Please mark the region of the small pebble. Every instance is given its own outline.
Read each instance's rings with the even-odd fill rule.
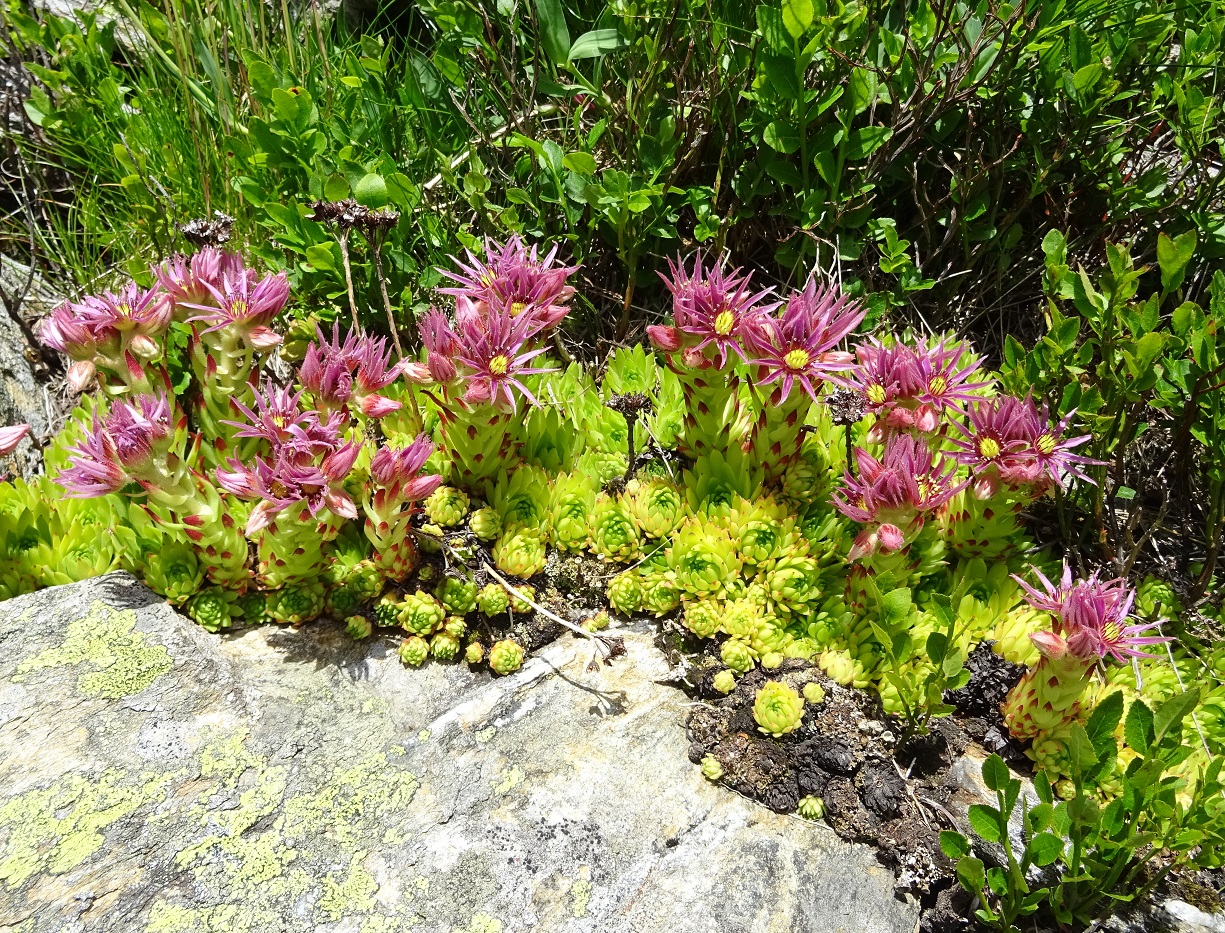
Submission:
[[[865,734],[873,736],[880,736],[885,730],[884,724],[878,721],[874,720],[863,719],[858,722],[858,729]]]
[[[880,734],[880,739],[883,743],[891,745],[896,743],[897,740],[894,734],[890,731],[886,730]]]

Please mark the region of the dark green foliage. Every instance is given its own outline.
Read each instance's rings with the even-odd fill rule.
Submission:
[[[1005,864],[989,868],[975,855],[973,842],[959,832],[943,831],[940,843],[946,855],[957,862],[957,877],[964,888],[981,899],[977,919],[997,930],[1019,930],[1019,919],[1037,912],[1063,926],[1081,929],[1125,902],[1141,900],[1171,871],[1186,866],[1209,868],[1220,866],[1225,838],[1225,805],[1222,801],[1221,760],[1218,756],[1191,768],[1182,767],[1190,757],[1203,755],[1182,730],[1182,721],[1201,699],[1198,688],[1173,697],[1152,712],[1140,699],[1134,700],[1123,724],[1128,756],[1122,759],[1115,732],[1123,716],[1123,696],[1117,691],[1099,703],[1085,725],[1073,724],[1069,745],[1073,774],[1067,800],[1058,800],[1043,772],[1033,781],[1040,802],[1031,806],[1020,794],[1021,784],[996,755],[985,760],[982,780],[997,796],[997,806],[974,805],[968,818],[977,841],[1001,847]],[[1117,794],[1101,798],[1092,791],[1099,780],[1117,774],[1120,785]],[[1021,849],[1007,827],[1020,807]]]
[[[1170,293],[1224,252],[1217,69],[1224,27],[1219,0],[1183,4],[1095,2],[858,4],[798,2],[751,4],[665,0],[603,5],[540,0],[508,6],[435,0],[375,20],[376,31],[355,35],[307,5],[282,6],[285,19],[260,5],[173,0],[163,7],[120,1],[117,23],[80,29],[49,16],[37,22],[7,0],[9,40],[30,64],[29,134],[17,143],[27,187],[41,191],[33,218],[19,211],[5,227],[6,252],[28,252],[27,224],[36,227],[35,254],[89,281],[109,264],[143,275],[143,260],[183,246],[174,224],[220,209],[236,217],[236,237],[290,277],[305,306],[343,315],[349,306],[338,233],[311,219],[311,201],[349,198],[402,213],[381,251],[390,304],[404,322],[428,304],[437,266],[457,239],[514,233],[561,243],[563,253],[586,263],[588,305],[574,325],[586,337],[626,337],[652,318],[665,298],[653,273],[676,251],[702,245],[764,270],[776,282],[801,280],[815,264],[839,272],[881,314],[921,315],[933,327],[974,323],[979,334],[1034,333],[1025,310],[1037,295],[1041,238],[1054,225],[1077,250],[1133,236],[1146,256],[1194,230],[1201,248],[1196,263],[1163,282]],[[348,237],[356,303],[368,326],[378,326],[382,301],[369,241]],[[143,42],[139,55],[115,43],[116,30]]]

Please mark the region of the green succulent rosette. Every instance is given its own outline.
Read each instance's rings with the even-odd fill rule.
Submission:
[[[423,501],[423,511],[430,522],[443,527],[455,527],[461,524],[469,512],[470,498],[465,492],[450,486],[441,485]]]
[[[675,577],[676,584],[687,594],[697,597],[711,596],[721,594],[738,579],[742,564],[731,538],[725,530],[715,525],[692,519],[684,524],[674,537],[668,555],[668,564]]]
[[[780,558],[768,573],[766,580],[771,599],[777,610],[787,614],[807,614],[812,606],[818,605],[821,599],[820,574],[816,561],[808,557],[787,557]]]
[[[549,476],[539,467],[523,466],[499,478],[490,501],[506,529],[513,527],[529,530],[542,539],[548,536],[550,520],[549,509]]]
[[[595,503],[597,487],[593,477],[587,474],[574,472],[557,476],[552,488],[550,510],[552,540],[555,546],[567,551],[578,551],[589,547],[592,515]]]
[[[1182,613],[1182,604],[1177,594],[1168,582],[1153,576],[1145,578],[1136,590],[1134,605],[1134,613],[1138,618],[1148,620],[1163,617],[1174,619]]]
[[[717,782],[723,777],[724,771],[718,759],[711,755],[706,755],[702,760],[700,765],[703,776],[708,780],[712,782]]]
[[[838,649],[830,648],[822,652],[819,661],[819,665],[824,673],[832,680],[844,686],[851,684],[854,678],[854,662],[849,652],[845,649]]]
[[[992,647],[996,654],[1013,663],[1031,666],[1037,664],[1040,655],[1029,636],[1049,626],[1049,615],[1034,609],[1027,604],[1021,604],[998,618],[990,636],[994,643]]]
[[[351,638],[355,640],[361,640],[370,636],[373,632],[373,626],[369,619],[360,615],[353,615],[346,619],[345,633]]]
[[[510,606],[510,597],[505,588],[500,583],[489,583],[480,590],[476,597],[476,607],[486,615],[492,617],[506,613]]]
[[[823,818],[825,814],[825,807],[822,798],[810,795],[804,797],[799,800],[797,808],[797,813],[802,817],[806,819],[815,821]]]
[[[644,595],[644,589],[641,577],[635,571],[631,570],[616,575],[609,581],[606,592],[610,607],[615,611],[627,616],[639,611],[643,607]]]
[[[633,519],[642,535],[649,538],[666,538],[680,525],[685,515],[685,502],[683,492],[675,483],[661,477],[654,477],[643,480],[632,480],[627,489],[627,501]]]
[[[502,522],[496,510],[487,506],[474,510],[469,516],[469,531],[478,539],[485,542],[495,541],[502,532]]]
[[[765,621],[765,614],[759,602],[747,597],[742,597],[726,603],[719,620],[719,630],[731,637],[747,641],[751,639],[754,633]]]
[[[505,639],[495,643],[490,649],[488,656],[490,666],[493,671],[500,675],[506,675],[519,670],[523,663],[525,654],[524,650],[516,641]]]
[[[443,577],[439,582],[435,590],[435,596],[445,609],[447,613],[461,616],[473,611],[476,605],[477,588],[474,581],[464,578],[449,575]]]
[[[695,635],[701,638],[711,638],[719,629],[725,609],[724,604],[715,599],[703,599],[686,603],[682,619],[684,626]]]
[[[505,574],[527,580],[544,569],[547,559],[547,549],[545,537],[533,528],[519,525],[508,525],[494,546],[493,553],[494,562],[498,570]]]
[[[375,604],[372,609],[375,624],[382,627],[399,627],[400,621],[401,603],[394,593],[389,592],[383,595]]]
[[[429,636],[444,624],[446,612],[442,604],[428,593],[418,591],[411,594],[407,594],[399,604],[398,623],[405,631],[416,635]]]
[[[721,647],[720,657],[726,667],[737,673],[744,673],[752,669],[755,664],[755,656],[750,646],[744,641],[737,639],[727,639]]]
[[[250,590],[235,599],[232,605],[232,614],[236,617],[240,617],[247,626],[261,625],[270,621],[267,611],[267,594],[262,591],[254,590]]]
[[[461,645],[459,639],[443,630],[432,637],[430,641],[430,651],[435,658],[442,661],[449,661],[454,659],[458,656]]]
[[[443,626],[443,631],[457,640],[462,639],[467,632],[467,624],[463,617],[456,615],[447,617]]]
[[[754,630],[749,639],[749,643],[758,657],[770,654],[785,655],[795,639],[785,628],[769,620],[764,620]]]
[[[285,587],[282,589],[268,594],[267,613],[272,620],[279,623],[298,625],[318,618],[323,612],[325,600],[325,592],[323,583],[317,581]]]
[[[161,542],[157,550],[146,552],[141,570],[143,581],[155,592],[164,597],[173,605],[180,605],[199,590],[204,580],[204,568],[200,565],[193,547],[186,542]]]
[[[346,584],[329,588],[326,598],[325,607],[328,614],[334,618],[344,619],[357,613],[367,600],[364,596],[356,587]]]
[[[591,541],[593,550],[605,559],[625,562],[633,560],[639,553],[639,537],[637,527],[623,500],[602,492],[596,499],[591,518]]]
[[[718,672],[712,680],[712,685],[715,690],[723,694],[729,694],[736,688],[736,681],[734,672],[729,669],[725,669]]]
[[[473,641],[468,644],[465,650],[465,661],[470,665],[476,665],[481,663],[484,659],[485,653],[483,645],[479,642]]]
[[[189,618],[206,630],[215,633],[231,627],[233,614],[231,609],[232,597],[219,587],[214,586],[206,589],[190,598],[185,605],[185,611]]]
[[[767,681],[757,692],[753,708],[753,716],[758,725],[759,730],[776,738],[794,731],[800,727],[803,715],[804,701],[794,689],[786,684],[775,681]]]
[[[430,644],[422,637],[418,635],[413,635],[406,638],[401,642],[397,652],[401,662],[408,666],[419,667],[430,657]]]
[[[364,603],[379,597],[385,583],[385,577],[373,560],[368,559],[360,561],[349,569],[340,581],[342,585],[355,591]]]
[[[658,618],[677,609],[680,605],[683,593],[671,573],[642,574],[643,592],[642,610],[650,613]]]

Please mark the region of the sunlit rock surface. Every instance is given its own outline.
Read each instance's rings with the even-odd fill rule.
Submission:
[[[566,638],[537,655],[516,675],[495,680],[456,664],[404,669],[389,639],[355,644],[329,623],[294,630],[266,628],[220,639],[201,631],[123,573],[0,603],[0,930],[39,931],[429,931],[475,933],[548,930],[648,933],[652,931],[914,931],[918,906],[893,897],[893,881],[868,848],[843,843],[827,827],[776,814],[706,782],[686,757],[684,694],[660,684],[667,666],[646,632],[626,632],[628,658],[589,673],[590,647]]]

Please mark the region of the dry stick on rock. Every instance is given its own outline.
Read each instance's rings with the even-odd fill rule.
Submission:
[[[596,643],[601,659],[607,664],[617,657],[626,653],[622,639],[597,635],[580,627],[545,608],[523,594],[496,571],[488,562],[484,561],[481,568],[503,586],[511,597],[527,604],[536,611],[578,635],[589,639]]]

